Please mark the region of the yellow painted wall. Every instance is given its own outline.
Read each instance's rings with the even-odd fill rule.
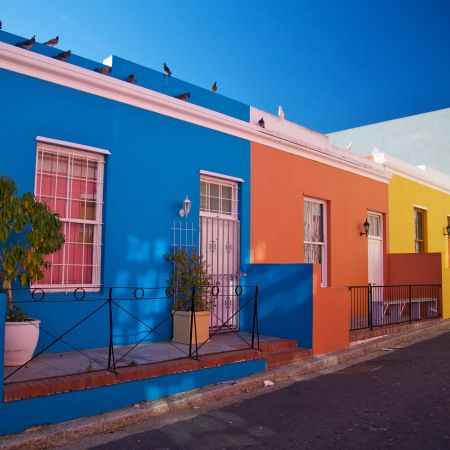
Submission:
[[[426,251],[430,253],[437,252],[442,254],[442,283],[443,317],[450,318],[450,278],[448,237],[443,235],[447,222],[447,217],[450,213],[450,195],[430,188],[394,174],[388,189],[389,215],[389,230],[388,253],[414,253],[415,249],[414,242],[414,206],[420,206],[427,208],[425,233],[426,239]]]

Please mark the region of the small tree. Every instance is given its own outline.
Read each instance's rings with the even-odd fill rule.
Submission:
[[[191,306],[190,300],[192,292],[192,287],[195,286],[195,297],[194,301],[196,311],[203,311],[209,310],[208,299],[209,291],[209,287],[214,285],[208,275],[206,263],[198,253],[194,251],[188,251],[180,249],[175,249],[173,253],[166,255],[166,259],[173,263],[173,271],[167,281],[173,289],[175,299],[174,310],[190,310]]]
[[[61,230],[61,222],[58,215],[51,212],[47,205],[36,201],[32,193],[25,193],[22,197],[18,196],[15,182],[6,176],[0,176],[0,280],[7,292],[8,306],[7,320],[12,321],[25,320],[25,315],[13,303],[11,284],[18,279],[24,287],[32,281],[43,279],[43,270],[51,265],[45,260],[45,256],[59,250],[64,243],[64,236]]]

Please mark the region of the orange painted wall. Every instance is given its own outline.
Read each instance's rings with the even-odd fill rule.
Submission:
[[[313,332],[312,349],[314,355],[320,355],[344,349],[349,347],[349,326],[350,304],[350,294],[348,288],[321,288],[321,278],[320,265],[314,265],[313,294]]]
[[[440,253],[413,253],[409,254],[388,254],[388,283],[393,284],[442,284],[442,270],[441,263],[442,257]]]
[[[328,201],[328,286],[335,287],[367,283],[367,237],[358,235],[369,210],[387,214],[387,184],[259,144],[251,143],[251,263],[303,263],[303,202],[304,196]]]

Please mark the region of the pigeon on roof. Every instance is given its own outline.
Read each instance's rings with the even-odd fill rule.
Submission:
[[[15,46],[17,46],[24,49],[31,50],[35,43],[35,35],[33,35],[31,39],[26,40],[15,44]]]
[[[262,116],[258,122],[258,124],[261,128],[265,128],[265,122],[263,118]]]
[[[211,91],[214,93],[218,92],[217,91],[217,83],[215,80],[211,87]]]
[[[126,81],[133,84],[136,84],[137,80],[137,78],[135,74],[130,74],[127,79]]]
[[[58,44],[59,40],[59,36],[56,36],[56,37],[49,40],[45,42],[44,41],[44,45],[46,45],[52,47],[56,46]]]
[[[172,74],[171,70],[169,68],[166,64],[167,63],[163,63],[163,69],[167,76],[170,77]]]
[[[61,61],[66,61],[71,55],[71,50],[69,50],[56,54],[58,55],[53,56],[54,59],[57,59]]]
[[[106,75],[107,75],[111,73],[112,69],[111,67],[102,67],[100,68],[98,67],[94,69],[97,72]]]
[[[191,94],[188,92],[175,96],[175,98],[186,101],[191,97]]]
[[[278,108],[278,116],[282,119],[284,120],[285,118],[285,114],[281,105]]]

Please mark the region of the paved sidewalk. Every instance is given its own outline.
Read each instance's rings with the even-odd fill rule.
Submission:
[[[52,448],[78,440],[73,448],[85,448],[79,440],[83,437],[114,432],[122,428],[167,415],[171,416],[184,411],[194,411],[199,414],[210,408],[215,408],[218,402],[234,402],[243,398],[247,395],[259,394],[273,388],[264,388],[264,380],[272,380],[277,388],[314,375],[338,370],[342,367],[352,365],[365,360],[372,359],[386,351],[409,345],[447,333],[450,329],[450,320],[445,320],[401,333],[387,336],[354,346],[343,351],[281,367],[262,374],[248,377],[231,382],[210,386],[171,397],[166,399],[145,403],[128,408],[92,417],[76,420],[62,424],[49,426],[29,432],[0,439],[0,449],[12,448],[31,449]]]

